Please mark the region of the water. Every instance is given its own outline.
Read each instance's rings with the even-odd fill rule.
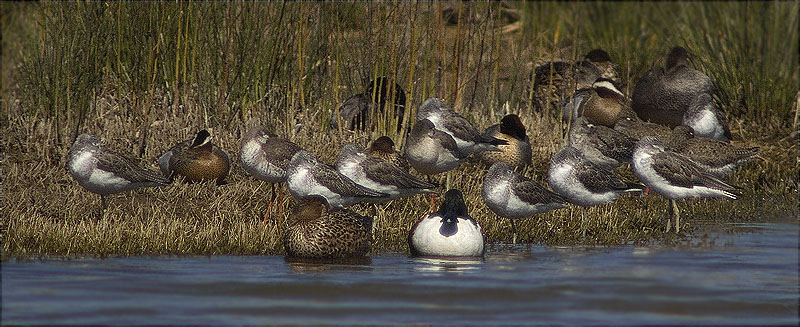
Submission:
[[[532,247],[495,248],[483,261],[453,261],[411,258],[404,255],[380,255],[363,262],[329,264],[288,262],[280,256],[214,257],[143,257],[108,259],[56,260],[2,263],[2,322],[29,324],[116,324],[120,323],[175,324],[303,324],[372,325],[401,324],[470,325],[569,324],[798,324],[798,229],[797,225],[762,224],[737,226],[744,233],[712,235],[713,243],[697,239],[692,246],[668,247],[574,248]]]

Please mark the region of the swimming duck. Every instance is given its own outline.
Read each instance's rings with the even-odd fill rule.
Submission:
[[[287,222],[288,226],[283,237],[283,243],[287,256],[309,258],[328,258],[361,257],[366,255],[370,250],[372,235],[373,218],[360,215],[348,209],[334,210],[329,209],[326,201],[323,197],[315,195],[306,198],[288,218]]]
[[[461,257],[482,257],[485,251],[483,231],[475,219],[468,215],[462,193],[456,189],[451,189],[445,193],[444,200],[438,210],[424,216],[412,226],[408,239],[411,255],[418,256]]]

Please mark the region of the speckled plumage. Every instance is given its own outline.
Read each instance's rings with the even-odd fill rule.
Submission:
[[[316,258],[337,258],[365,256],[369,252],[372,239],[372,230],[373,218],[360,215],[347,209],[335,210],[328,210],[324,198],[318,197],[311,197],[302,204],[294,213],[290,215],[287,221],[288,226],[284,233],[283,242],[287,255],[293,257]]]
[[[687,156],[697,163],[700,167],[720,178],[726,177],[738,167],[758,158],[758,153],[759,147],[742,147],[712,139],[701,137],[693,137],[685,140],[679,143],[674,146],[675,150],[679,153]],[[690,129],[690,127],[683,126],[683,128]]]
[[[514,167],[524,168],[531,163],[532,157],[531,146],[524,126],[518,116],[514,114],[510,114],[503,117],[500,124],[493,125],[486,129],[483,134],[486,138],[491,137],[504,140],[509,144],[502,144],[497,146],[500,151],[488,151],[480,152],[475,155],[484,165],[489,166],[496,162],[504,162]]]
[[[396,151],[394,142],[387,136],[381,136],[373,141],[366,150],[366,153],[371,156],[390,162],[407,171],[410,169],[408,162],[402,155],[402,154]]]
[[[620,119],[614,127],[614,130],[618,131],[638,141],[639,140],[647,136],[653,136],[659,139],[670,147],[674,147],[691,137],[680,129],[674,130],[662,125],[643,121],[634,115],[635,116],[626,116]]]
[[[632,153],[636,140],[618,131],[602,125],[597,125],[590,123],[586,117],[578,117],[571,125],[568,135],[569,145],[575,148],[581,152],[585,158],[597,165],[609,168],[614,168],[630,161]]]
[[[230,169],[230,159],[225,151],[211,143],[211,134],[206,130],[201,130],[194,139],[181,142],[172,147],[159,158],[159,165],[163,173],[166,171],[165,175],[173,177],[176,175],[184,176],[186,181],[191,183],[209,180],[215,180],[218,184],[222,184]]]

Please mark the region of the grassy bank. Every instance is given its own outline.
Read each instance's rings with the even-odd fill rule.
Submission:
[[[395,132],[391,115],[381,116],[375,128],[365,133],[330,129],[329,123],[345,97],[362,91],[366,81],[381,74],[393,77],[407,90],[410,115],[425,98],[439,95],[482,129],[496,122],[506,113],[519,113],[533,145],[534,163],[524,174],[542,181],[551,154],[563,144],[557,113],[531,111],[529,74],[533,66],[548,60],[576,58],[596,47],[604,47],[621,67],[629,95],[637,77],[652,65],[661,64],[661,56],[671,45],[685,45],[695,57],[693,64],[717,82],[719,105],[728,113],[735,143],[761,147],[765,161],[751,164],[735,173],[731,180],[744,188],[740,200],[691,200],[680,203],[688,236],[701,224],[797,217],[797,141],[786,136],[796,129],[798,70],[798,3],[653,3],[593,4],[588,3],[472,4],[319,4],[127,3],[27,4],[2,2],[2,103],[2,229],[3,257],[164,254],[246,254],[283,253],[280,241],[286,213],[294,202],[282,186],[283,205],[274,207],[269,222],[261,221],[270,195],[269,186],[246,175],[238,164],[238,141],[250,125],[263,124],[332,163],[340,143],[366,141],[387,134],[402,145],[404,134]],[[142,165],[155,168],[155,159],[174,143],[189,138],[200,128],[212,128],[215,140],[236,161],[226,186],[175,184],[157,189],[141,190],[110,197],[109,208],[98,220],[99,197],[82,189],[65,171],[65,157],[74,136],[83,131],[101,136],[108,146],[141,160]],[[521,241],[555,245],[594,244],[609,245],[680,241],[681,237],[663,233],[668,201],[657,195],[624,198],[610,205],[586,209],[575,206],[517,222]],[[359,205],[352,209],[376,217],[374,252],[407,251],[405,240],[411,224],[428,210],[427,199],[419,196],[379,206]],[[470,212],[484,228],[490,243],[511,240],[509,220],[496,218],[479,199],[483,169],[466,164],[451,173],[450,186],[464,191]]]

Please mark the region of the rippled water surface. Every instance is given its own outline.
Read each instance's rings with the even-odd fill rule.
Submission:
[[[179,324],[187,323],[284,324],[455,324],[460,325],[553,324],[798,324],[798,227],[790,224],[737,225],[741,233],[713,235],[708,242],[696,240],[695,246],[663,247],[577,248],[532,247],[494,248],[483,261],[454,261],[412,258],[402,255],[380,255],[366,261],[333,264],[288,262],[281,256],[213,257],[138,257],[134,258],[8,262],[2,264],[2,322],[30,324],[112,324],[116,323]]]

